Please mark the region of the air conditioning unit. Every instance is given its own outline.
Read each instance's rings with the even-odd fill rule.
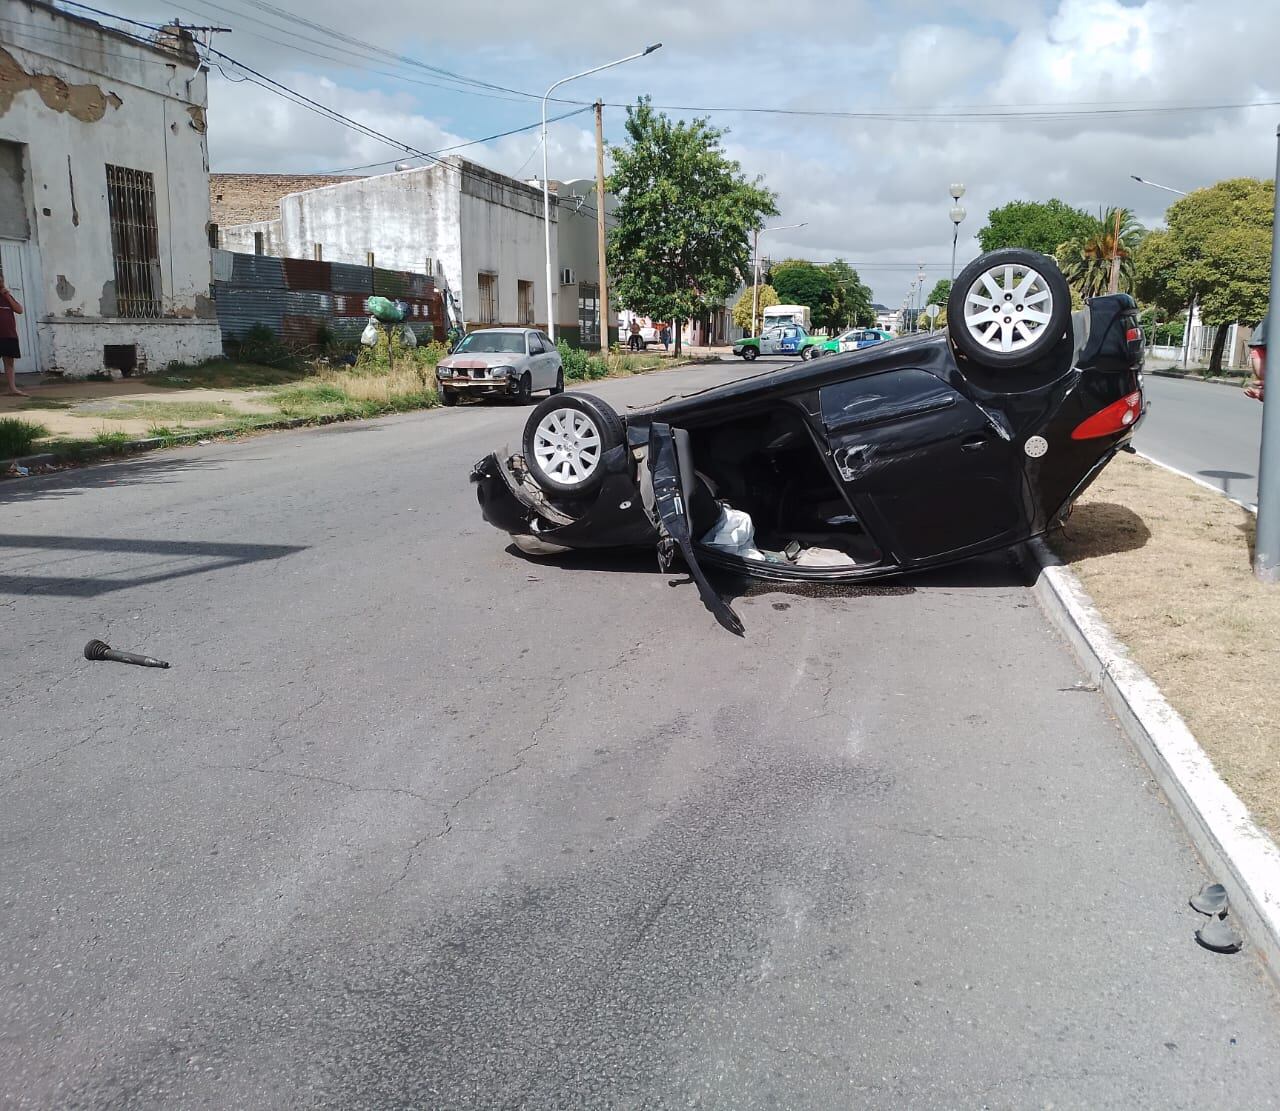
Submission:
[[[571,268],[566,267],[561,269],[560,274],[560,285],[572,285],[577,284],[576,272]]]

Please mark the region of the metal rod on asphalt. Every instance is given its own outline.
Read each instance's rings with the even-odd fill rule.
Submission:
[[[1274,369],[1275,359],[1272,355],[1270,392],[1264,389],[1264,401],[1259,469],[1259,493],[1254,568],[1257,579],[1270,584],[1280,583],[1280,377]],[[1268,347],[1274,346],[1274,337],[1280,335],[1280,124],[1277,128],[1277,164],[1270,284],[1270,297],[1268,321]]]
[[[595,108],[596,148],[596,179],[598,271],[598,306],[600,334],[600,350],[602,357],[607,358],[610,344],[609,325],[605,205],[603,126],[603,103],[597,100]]]
[[[545,91],[541,104],[541,132],[543,160],[543,172],[542,179],[545,261],[546,301],[548,315],[547,334],[554,342],[556,338],[555,307],[555,288],[552,284],[549,190],[548,176],[549,164],[546,111],[548,98],[555,89],[569,82],[647,55],[659,49],[663,44],[655,43],[638,52],[569,76],[555,82]]]

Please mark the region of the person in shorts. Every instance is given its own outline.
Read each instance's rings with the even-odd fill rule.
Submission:
[[[18,337],[16,314],[20,314],[24,311],[22,306],[8,289],[2,273],[0,273],[0,358],[3,362],[7,394],[15,396],[29,396],[17,387],[15,376],[15,362],[21,355]]]

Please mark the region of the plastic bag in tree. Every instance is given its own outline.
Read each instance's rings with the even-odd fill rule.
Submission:
[[[370,347],[376,346],[379,334],[379,329],[377,323],[376,318],[371,316],[367,324],[360,337],[360,342],[363,346]]]
[[[411,349],[417,348],[418,344],[418,340],[412,328],[406,326],[401,329],[401,341],[404,346]]]
[[[378,320],[387,323],[398,323],[404,319],[404,307],[384,297],[375,295],[368,298],[365,303],[364,308]]]

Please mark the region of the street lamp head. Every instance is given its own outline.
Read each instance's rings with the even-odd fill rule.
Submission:
[[[649,45],[643,52],[643,56],[648,55],[660,49],[663,44],[660,42]]]
[[[957,227],[965,218],[967,214],[966,209],[960,205],[956,205],[950,211],[950,217],[952,221]]]
[[[958,183],[953,183],[950,187],[950,195],[957,201],[965,194],[965,185]]]

